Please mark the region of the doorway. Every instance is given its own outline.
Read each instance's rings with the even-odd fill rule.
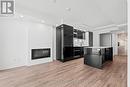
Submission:
[[[128,34],[126,33],[120,33],[116,36],[119,36],[117,37],[118,39],[118,55],[121,55],[119,56],[123,55],[121,56],[126,55],[127,55],[127,38]]]

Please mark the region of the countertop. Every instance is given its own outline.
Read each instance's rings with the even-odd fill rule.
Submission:
[[[95,46],[93,47],[83,47],[86,48],[112,48],[109,46],[103,46],[105,47],[101,46],[97,47],[99,46]]]

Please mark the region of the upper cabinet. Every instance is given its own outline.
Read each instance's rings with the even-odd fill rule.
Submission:
[[[91,32],[87,31],[87,32],[75,29],[74,30],[74,36],[73,34],[74,38],[73,41],[74,43],[74,47],[89,46],[93,46],[93,32]]]
[[[73,27],[65,24],[63,24],[59,26],[58,25],[57,30],[61,31],[60,32],[56,34],[60,34],[61,32],[61,38],[63,42],[64,43],[62,43],[64,47],[73,47]]]
[[[93,46],[93,32],[89,32],[89,40],[88,38],[89,42],[89,46]]]
[[[87,31],[87,32],[76,29],[75,28],[73,33],[74,39],[73,38],[74,45],[75,47],[84,46],[93,46],[93,32],[91,32]]]
[[[82,44],[82,46],[93,46],[93,32],[85,32],[85,36],[84,34],[85,39],[83,39]]]
[[[78,34],[76,29],[74,29],[73,34],[74,38],[75,38],[79,37],[77,36]]]
[[[85,32],[80,30],[74,29],[74,38],[83,39],[85,39]]]

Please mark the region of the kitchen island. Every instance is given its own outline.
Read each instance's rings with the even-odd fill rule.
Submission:
[[[99,69],[103,68],[104,63],[107,61],[113,61],[113,47],[84,47],[84,64],[97,68],[101,68]]]

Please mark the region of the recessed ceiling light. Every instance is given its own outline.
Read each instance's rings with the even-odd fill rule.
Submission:
[[[56,0],[51,0],[51,2],[56,3]]]
[[[66,8],[67,11],[71,11],[71,8]]]
[[[43,20],[40,21],[43,23],[45,23],[45,21]]]
[[[22,18],[25,16],[21,15],[19,16]]]

